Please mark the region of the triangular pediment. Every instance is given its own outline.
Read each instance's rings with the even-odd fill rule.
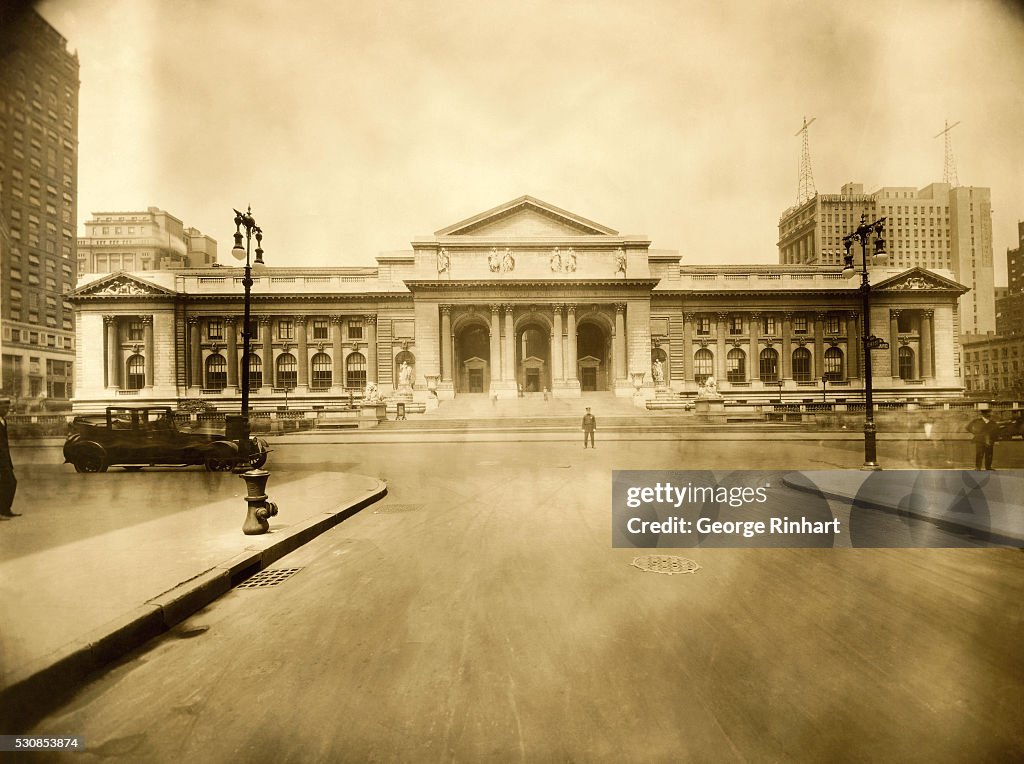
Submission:
[[[177,294],[173,291],[126,273],[120,272],[99,279],[89,283],[75,290],[70,296],[75,297],[172,297]]]
[[[916,267],[884,280],[872,286],[872,290],[899,291],[955,291],[963,294],[970,289],[957,282],[922,268]]]
[[[436,236],[523,237],[600,236],[617,236],[619,232],[529,196],[524,196],[437,231]]]

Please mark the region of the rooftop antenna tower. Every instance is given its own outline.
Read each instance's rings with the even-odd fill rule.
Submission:
[[[944,135],[945,150],[943,182],[949,184],[953,187],[959,186],[957,175],[957,170],[952,147],[951,134],[951,130],[956,126],[960,124],[960,120],[950,125],[946,119],[944,130],[934,136],[936,138]]]
[[[802,128],[795,135],[802,135],[802,149],[799,170],[799,180],[797,206],[815,197],[816,192],[811,165],[809,149],[808,127],[816,120],[815,116],[809,120],[804,116]]]

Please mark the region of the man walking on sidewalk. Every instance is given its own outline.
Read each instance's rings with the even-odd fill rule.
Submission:
[[[11,403],[10,398],[0,397],[0,520],[5,520],[12,517],[20,516],[20,513],[14,513],[11,509],[16,491],[17,483],[11,459],[6,418]]]
[[[594,433],[596,429],[596,419],[591,413],[591,408],[587,406],[582,422],[582,427],[584,434],[584,448],[587,449],[587,441],[589,437],[591,447],[595,449],[594,440]]]

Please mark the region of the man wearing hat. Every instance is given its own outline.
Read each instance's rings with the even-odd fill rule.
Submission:
[[[582,427],[584,434],[584,448],[587,449],[587,442],[589,438],[591,448],[594,448],[594,433],[596,429],[596,418],[592,415],[590,407],[587,407],[582,422]]]
[[[11,510],[16,490],[17,484],[10,453],[6,416],[10,408],[11,400],[7,397],[0,397],[0,520],[5,520],[12,517],[20,516],[20,513],[15,513]]]
[[[972,435],[975,444],[976,470],[992,470],[994,443],[999,426],[992,421],[988,404],[980,404],[979,416],[968,424],[967,429]]]

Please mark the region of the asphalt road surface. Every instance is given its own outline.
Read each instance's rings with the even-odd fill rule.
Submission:
[[[30,734],[84,735],[90,756],[135,761],[503,761],[1020,760],[1023,756],[1024,656],[1021,652],[1024,553],[1005,549],[677,549],[702,567],[692,575],[659,575],[630,565],[638,551],[609,548],[611,469],[817,469],[858,466],[860,444],[599,442],[596,452],[566,443],[283,446],[272,455],[273,482],[317,470],[339,470],[386,477],[390,495],[272,566],[297,572],[274,587],[234,591],[107,671],[33,729]],[[198,486],[212,476],[161,472],[123,475],[165,491],[185,477]],[[41,457],[23,468],[30,496],[61,475]],[[901,444],[879,444],[886,466],[911,466]],[[914,466],[943,466],[950,452],[913,456]]]

